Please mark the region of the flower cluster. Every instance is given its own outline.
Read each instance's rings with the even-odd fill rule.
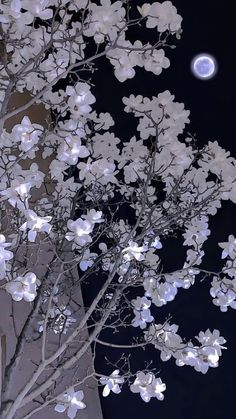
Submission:
[[[151,276],[147,270],[144,274],[143,286],[145,291],[145,296],[151,298],[153,304],[155,304],[158,308],[166,304],[171,301],[173,301],[177,293],[178,288],[182,288],[187,289],[195,283],[195,277],[200,271],[196,269],[186,268],[172,273],[157,275],[157,277]]]
[[[157,27],[157,29],[160,33],[164,32],[169,29],[173,32],[177,32],[181,27],[182,17],[177,14],[177,10],[170,1],[164,1],[163,3],[155,2],[151,4],[146,3],[141,6],[143,7],[137,7],[139,12],[143,17],[147,18],[146,25],[147,28],[152,28]]]
[[[232,280],[229,278],[225,277],[222,279],[220,279],[214,275],[211,285],[210,293],[213,298],[213,304],[217,306],[219,306],[221,311],[224,312],[228,311],[229,306],[230,307],[236,310],[236,278]]]
[[[221,349],[226,349],[223,345],[226,341],[224,338],[220,336],[219,331],[215,329],[212,333],[208,328],[206,332],[200,332],[198,336],[194,337],[200,342],[201,346],[196,346],[191,342],[185,343],[177,333],[178,329],[178,325],[166,323],[165,325],[157,324],[159,325],[151,325],[148,330],[144,332],[146,341],[152,343],[155,347],[161,351],[161,357],[162,361],[166,361],[173,357],[176,359],[176,365],[180,366],[187,365],[193,366],[195,370],[204,374],[208,371],[209,367],[213,367],[214,368],[218,366],[219,357],[222,355]]]
[[[148,372],[147,374],[141,371],[136,374],[135,380],[130,386],[131,392],[136,393],[140,393],[141,399],[148,403],[153,396],[159,400],[163,400],[165,395],[161,394],[166,390],[166,386],[160,378],[156,378],[152,372]],[[116,394],[118,394],[121,392],[120,385],[124,383],[125,379],[124,377],[120,377],[120,371],[115,369],[109,377],[101,377],[100,380],[101,384],[105,386],[102,393],[104,397],[107,397],[111,391]]]
[[[221,258],[223,259],[227,258],[223,271],[224,276],[219,275],[212,278],[210,293],[213,298],[213,304],[219,307],[222,312],[227,312],[229,307],[236,309],[236,240],[233,235],[229,235],[227,242],[221,242],[217,244],[223,249]],[[225,276],[226,273],[229,277]]]

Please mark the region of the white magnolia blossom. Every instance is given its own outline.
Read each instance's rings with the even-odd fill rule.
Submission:
[[[25,231],[29,228],[28,235],[28,240],[35,243],[35,239],[37,235],[37,232],[45,232],[49,233],[50,232],[52,227],[49,223],[51,221],[52,217],[49,216],[43,217],[38,216],[33,210],[27,210],[26,209],[25,214],[28,220],[20,227],[20,231]]]
[[[14,207],[16,207],[23,212],[27,209],[29,209],[29,205],[30,191],[32,187],[40,188],[43,182],[45,175],[40,171],[38,166],[36,163],[32,163],[29,170],[22,170],[21,166],[16,164],[15,171],[15,178],[11,182],[9,187],[6,187],[6,185],[1,185],[3,190],[0,191],[1,196],[0,201],[8,200],[9,203]]]
[[[100,379],[100,383],[105,386],[102,394],[105,398],[106,397],[110,394],[110,390],[111,391],[116,394],[119,394],[121,391],[119,384],[123,384],[124,382],[124,378],[119,376],[120,371],[117,369],[116,371],[115,369],[109,377],[101,377]]]
[[[12,135],[15,140],[16,141],[21,143],[19,147],[21,151],[26,151],[30,150],[33,146],[37,144],[44,128],[41,125],[37,124],[32,124],[29,118],[30,117],[24,116],[20,124],[15,125],[12,130]]]
[[[69,136],[65,137],[64,142],[58,149],[58,154],[57,156],[58,160],[63,161],[71,165],[73,165],[77,164],[79,156],[81,158],[89,157],[87,156],[90,154],[89,151],[85,146],[81,145],[81,139],[77,137],[76,137]]]
[[[8,188],[0,192],[3,196],[0,200],[1,201],[5,200],[7,199],[10,204],[14,207],[17,206],[20,210],[25,211],[23,210],[28,209],[28,203],[29,193],[32,186],[31,182],[20,182],[20,180],[14,179],[11,184],[11,187]]]
[[[35,298],[37,293],[36,290],[36,281],[37,279],[35,274],[31,272],[29,272],[24,276],[19,276],[5,284],[5,288],[8,293],[11,294],[13,300],[16,301],[20,301],[23,299],[28,302],[32,302]]]
[[[70,241],[73,240],[77,245],[82,246],[92,241],[90,234],[93,230],[95,224],[103,222],[104,220],[102,217],[102,211],[96,211],[93,209],[87,212],[87,215],[85,215],[81,216],[86,219],[84,220],[81,219],[83,218],[79,218],[75,221],[69,220],[67,222],[67,226],[69,230],[72,230],[70,232],[66,233],[66,239]]]
[[[67,417],[71,419],[74,419],[77,415],[78,410],[81,410],[86,408],[86,404],[82,401],[84,397],[84,394],[82,390],[76,391],[75,391],[73,387],[69,389],[61,396],[58,396],[57,399],[58,402],[55,407],[54,410],[59,413],[64,413],[67,409]]]
[[[158,399],[159,400],[163,400],[165,395],[161,394],[166,390],[166,385],[162,382],[161,378],[155,378],[154,374],[149,372],[146,374],[142,371],[137,373],[136,378],[134,382],[130,387],[131,392],[136,393],[140,393],[140,395],[143,401],[148,402],[149,402],[152,397],[154,397]]]
[[[109,161],[105,158],[101,158],[93,162],[89,158],[86,163],[80,162],[76,165],[79,170],[79,177],[81,181],[83,180],[86,186],[92,182],[95,182],[97,179],[102,184],[106,185],[110,182],[118,184],[117,180],[115,176],[118,173],[115,171],[116,167],[114,163]]]
[[[60,161],[55,159],[51,162],[49,167],[50,171],[51,178],[54,179],[54,178],[58,180],[59,181],[63,181],[64,176],[66,173],[65,171],[68,169],[69,165],[63,161]]]
[[[18,23],[23,17],[23,26],[32,23],[33,19],[33,17],[29,12],[27,13],[21,13],[22,4],[22,0],[12,0],[9,5],[2,4],[0,5],[0,9],[3,13],[0,16],[0,21],[3,23],[8,23],[12,21]]]
[[[40,18],[45,20],[49,19],[53,17],[53,13],[52,9],[48,8],[47,8],[49,1],[47,0],[34,0],[33,2],[29,0],[22,0],[22,8],[26,10],[31,13],[33,17],[40,17]]]
[[[68,241],[72,241],[73,240],[77,245],[82,246],[92,241],[90,234],[92,232],[93,228],[93,224],[88,221],[87,221],[80,218],[75,221],[72,220],[68,220],[67,225],[68,229],[72,231],[68,232],[67,232],[65,236]]]
[[[233,235],[229,235],[228,240],[228,242],[223,242],[219,243],[219,246],[223,249],[222,254],[222,259],[223,259],[229,256],[231,259],[235,259],[236,257],[236,240],[234,236]]]
[[[101,223],[105,220],[102,217],[102,211],[97,211],[93,209],[92,209],[87,212],[87,215],[82,215],[82,219],[83,217],[88,222],[94,225],[96,223]]]
[[[116,36],[119,29],[123,26],[122,22],[124,22],[125,10],[122,6],[122,1],[116,1],[112,4],[110,0],[101,0],[99,6],[93,3],[89,3],[89,8],[91,12],[91,16],[85,20],[85,24],[91,21],[93,22],[84,32],[86,36],[93,36],[96,43],[100,43],[104,42],[104,36],[109,35],[110,39],[114,40]]]
[[[211,333],[209,329],[205,332],[200,332],[196,338],[202,345],[201,347],[193,346],[193,344],[189,343],[187,348],[186,348],[181,351],[177,351],[175,356],[176,360],[176,364],[179,366],[188,365],[193,366],[195,370],[204,374],[208,371],[209,367],[213,367],[214,368],[218,367],[219,358],[222,354],[221,349],[226,349],[226,347],[221,345],[227,341],[219,335],[219,331],[215,330]]]
[[[148,247],[146,245],[142,246],[137,246],[139,245],[135,242],[131,240],[129,242],[129,246],[123,249],[122,252],[125,255],[123,256],[125,261],[129,261],[133,259],[135,259],[139,261],[141,261],[145,259],[145,257],[143,254],[144,251],[145,253],[148,249]]]
[[[39,68],[44,74],[50,84],[58,75],[59,74],[61,74],[61,77],[64,78],[63,74],[68,65],[69,61],[69,52],[64,50],[65,51],[59,50],[55,55],[49,54],[49,55],[47,60],[40,63]]]
[[[188,115],[189,117],[190,112],[184,109],[184,104],[182,103],[174,102],[174,95],[171,95],[170,91],[166,90],[165,92],[159,93],[157,97],[153,96],[151,100],[140,95],[138,95],[136,99],[132,93],[129,98],[123,97],[122,101],[127,106],[123,109],[127,112],[132,112],[135,117],[139,118],[139,123],[136,130],[140,131],[140,136],[143,140],[147,139],[150,135],[155,136],[155,131],[156,127],[153,121],[159,124],[160,131],[165,130],[159,137],[159,142],[165,146],[161,152],[156,154],[156,159],[157,169],[159,165],[163,167],[163,163],[165,163],[166,169],[163,173],[176,173],[176,170],[181,170],[180,163],[182,163],[184,167],[188,167],[190,162],[190,156],[186,155],[187,150],[190,155],[191,147],[187,148],[186,145],[177,141],[177,136],[182,133],[185,126],[189,121]],[[170,155],[170,152],[176,154],[178,158],[178,166],[174,164],[174,171],[173,168],[173,156]],[[151,121],[148,116],[149,112],[152,119]],[[172,167],[168,167],[170,162],[172,162]],[[163,111],[165,111],[164,118],[163,117]],[[134,108],[134,99],[136,104]]]
[[[186,231],[183,235],[185,239],[183,245],[193,246],[196,249],[206,241],[211,232],[208,228],[208,217],[204,216],[201,216],[201,217],[191,220],[191,223],[187,226]]]
[[[173,283],[163,282],[165,283],[159,283],[157,280],[155,286],[153,283],[151,290],[151,292],[148,291],[150,283],[150,279],[148,279],[144,281],[144,288],[147,289],[145,295],[151,297],[153,303],[158,307],[159,307],[168,303],[166,302],[173,301],[177,293],[177,286]]]
[[[89,113],[91,110],[91,106],[89,106],[95,102],[95,98],[90,91],[90,87],[87,83],[83,83],[79,82],[73,87],[71,86],[67,86],[66,91],[67,96],[68,94],[68,105],[73,118],[73,119],[77,119],[78,118],[82,115]]]
[[[132,300],[131,302],[134,307],[133,311],[135,315],[135,317],[132,321],[132,325],[135,327],[139,327],[142,329],[144,329],[148,323],[152,322],[154,320],[153,316],[152,316],[149,308],[151,305],[151,301],[149,300],[145,297],[136,297],[138,298]]]

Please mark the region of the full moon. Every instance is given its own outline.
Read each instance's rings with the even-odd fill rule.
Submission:
[[[198,78],[202,80],[207,80],[213,77],[216,73],[217,69],[217,65],[216,61],[211,55],[207,54],[200,54],[193,58],[193,59],[191,63],[191,69],[194,75]]]

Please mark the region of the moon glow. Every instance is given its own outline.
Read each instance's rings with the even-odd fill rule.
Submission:
[[[191,63],[191,69],[194,75],[198,78],[202,80],[207,80],[213,77],[216,73],[217,69],[217,65],[216,61],[211,55],[207,54],[200,54],[193,58],[193,59]]]

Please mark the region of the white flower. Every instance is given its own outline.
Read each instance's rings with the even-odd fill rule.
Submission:
[[[15,141],[20,141],[21,143],[19,148],[23,151],[27,151],[33,147],[34,145],[38,143],[39,139],[40,136],[43,130],[43,126],[36,124],[32,124],[30,120],[27,116],[24,116],[21,122],[21,124],[18,124],[14,126],[12,131],[12,135]]]
[[[59,403],[55,406],[54,410],[57,412],[62,413],[68,408],[67,412],[67,416],[71,419],[75,418],[77,414],[77,411],[86,408],[86,406],[84,402],[82,402],[83,398],[84,398],[84,394],[82,390],[75,392],[73,388],[71,388],[63,395],[58,397],[57,399]]]
[[[114,175],[118,172],[115,172],[116,167],[114,163],[110,162],[104,158],[99,159],[92,162],[90,158],[89,158],[86,163],[82,162],[78,163],[76,167],[80,170],[79,175],[80,180],[84,180],[85,185],[95,181],[98,177],[100,183],[105,185],[110,182],[118,184],[117,180]]]
[[[68,219],[67,226],[71,231],[71,232],[66,233],[65,238],[69,241],[74,240],[78,245],[83,246],[88,243],[92,241],[90,234],[92,232],[93,228],[93,224],[92,224],[86,220],[83,220],[80,218],[75,221],[69,220]]]
[[[137,298],[132,300],[131,302],[135,309],[137,310],[141,310],[149,308],[151,304],[151,301],[149,300],[145,297],[137,297]]]
[[[57,156],[58,160],[66,162],[68,164],[73,165],[77,164],[78,160],[79,157],[83,158],[88,157],[89,153],[89,151],[85,146],[81,145],[81,141],[79,137],[68,136],[64,138],[64,143],[59,146],[58,150],[58,154]]]
[[[37,279],[35,274],[31,272],[28,272],[24,277],[20,276],[16,278],[16,279],[6,283],[5,286],[6,291],[10,294],[11,294],[13,300],[15,301],[19,301],[23,299],[28,302],[32,302],[35,299],[36,295],[36,281]]]
[[[134,310],[135,317],[134,318],[132,321],[132,326],[135,327],[139,327],[142,329],[143,329],[148,325],[146,324],[152,322],[154,318],[153,317],[151,314],[149,309],[144,309],[140,311]]]
[[[122,250],[122,253],[124,253],[124,259],[127,261],[129,261],[133,259],[134,258],[139,261],[140,261],[144,260],[144,256],[142,253],[142,252],[146,252],[148,249],[147,245],[139,247],[137,243],[131,240],[129,242],[129,246]]]
[[[114,163],[110,162],[107,159],[103,158],[97,160],[93,163],[91,168],[91,172],[93,176],[93,181],[97,176],[99,179],[100,183],[106,184],[109,182],[117,183],[117,179],[113,176],[118,172],[115,172],[116,167]]]
[[[0,4],[0,9],[3,13],[0,16],[0,22],[5,23],[9,23],[12,17],[18,25],[20,21],[20,24],[24,26],[28,24],[32,23],[33,18],[30,13],[21,13],[22,3],[21,5],[21,0],[12,0],[10,6],[2,4]]]
[[[233,235],[229,235],[228,240],[228,242],[224,242],[218,243],[219,245],[223,250],[222,255],[222,259],[226,258],[228,256],[232,259],[234,259],[236,256],[236,240],[234,236]]]
[[[64,175],[67,173],[65,172],[68,168],[68,164],[62,161],[56,159],[51,162],[49,167],[50,169],[50,174],[52,179],[55,178],[60,181],[62,180],[63,182]]]
[[[150,295],[154,304],[159,307],[166,304],[170,301],[173,301],[177,293],[177,289],[175,285],[167,282],[163,282],[165,283],[157,283],[155,291],[154,289],[151,295]]]
[[[53,10],[49,8],[46,8],[48,3],[48,0],[22,0],[22,8],[29,11],[33,16],[34,17],[38,17],[44,20],[51,19],[53,16]]]
[[[21,231],[25,231],[28,227],[29,230],[28,235],[28,240],[32,242],[34,242],[37,234],[37,232],[45,232],[50,233],[52,226],[47,222],[51,221],[52,217],[48,216],[44,217],[40,217],[32,210],[28,210],[26,211],[25,211],[28,221],[23,224],[20,228]]]
[[[118,31],[122,26],[122,20],[124,22],[125,10],[122,6],[122,1],[116,1],[112,4],[110,0],[101,0],[101,5],[97,5],[93,3],[89,2],[89,8],[91,12],[91,17],[85,20],[85,24],[90,22],[90,18],[92,20],[92,24],[91,24],[86,28],[85,26],[84,33],[87,36],[94,36],[95,43],[100,43],[104,42],[104,36],[108,34],[112,42],[115,38]]]
[[[110,376],[111,377],[101,377],[100,380],[101,384],[105,386],[102,393],[104,397],[107,397],[110,393],[110,391],[114,392],[115,394],[119,394],[121,391],[119,385],[124,383],[124,378],[120,377],[119,374],[119,370],[117,369],[118,370],[114,370]]]
[[[82,219],[83,218],[88,221],[88,222],[92,224],[99,223],[103,222],[105,220],[102,217],[102,211],[97,211],[93,209],[92,209],[87,212],[87,215],[82,215]]]
[[[164,395],[162,394],[166,389],[166,385],[162,382],[161,378],[155,378],[154,374],[153,373],[149,373],[145,374],[143,371],[137,373],[136,378],[134,382],[130,387],[131,392],[136,393],[140,393],[141,398],[146,402],[149,402],[152,397],[156,397],[159,401],[164,399]]]
[[[153,317],[150,312],[149,308],[152,302],[145,297],[137,297],[134,301],[134,298],[131,302],[134,307],[133,311],[135,315],[135,317],[132,321],[133,328],[134,327],[139,327],[142,329],[146,328],[146,323],[148,323],[152,322],[154,318]]]
[[[21,182],[17,179],[13,179],[11,186],[3,191],[0,192],[3,196],[0,200],[1,201],[7,199],[9,202],[13,207],[17,206],[18,208],[19,209],[23,211],[27,208],[28,208],[28,204],[29,192],[32,186],[32,182]]]
[[[74,87],[70,86],[67,86],[66,91],[67,95],[69,96],[68,103],[70,111],[71,111],[72,117],[77,119],[79,117],[90,112],[92,108],[89,105],[94,103],[96,101],[95,97],[91,94],[90,90],[90,86],[86,83],[84,83],[78,82]]]
[[[196,218],[192,219],[190,223],[186,226],[186,230],[183,236],[185,239],[183,245],[193,246],[196,249],[206,241],[211,232],[208,228],[208,217],[204,216],[199,217],[201,218]]]

